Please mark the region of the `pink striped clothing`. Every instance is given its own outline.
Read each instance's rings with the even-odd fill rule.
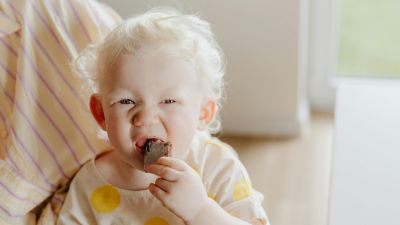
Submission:
[[[113,10],[94,0],[0,0],[0,224],[35,224],[37,206],[59,189],[65,185],[81,165],[107,148],[108,144],[97,137],[97,125],[88,111],[89,90],[82,85],[83,81],[70,67],[71,60],[88,44],[99,42],[110,29],[120,18]],[[62,189],[58,191],[51,201],[52,206],[45,207],[44,214],[39,221],[43,224],[51,224],[52,210],[62,205]]]

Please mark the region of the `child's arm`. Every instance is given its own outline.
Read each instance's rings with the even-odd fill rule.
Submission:
[[[223,209],[215,202],[209,198],[200,178],[192,168],[183,161],[175,158],[167,157],[162,157],[156,162],[158,163],[146,167],[147,172],[152,173],[160,177],[155,183],[149,186],[149,191],[157,198],[161,201],[163,205],[180,218],[188,225],[220,224],[233,225],[248,225],[252,224],[257,225],[263,224],[257,221],[246,222],[231,215]]]
[[[219,224],[240,225],[250,225],[248,224],[257,225],[265,225],[265,223],[260,220],[255,220],[250,223],[241,220],[229,214],[224,210],[214,201],[210,199],[208,205],[203,208],[199,213],[193,220],[193,221],[186,224],[191,225],[212,224]]]

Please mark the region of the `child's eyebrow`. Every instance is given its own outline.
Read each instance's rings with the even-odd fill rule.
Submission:
[[[110,104],[114,103],[117,100],[122,97],[127,98],[132,98],[133,96],[131,92],[118,90],[117,91],[113,91],[107,94],[106,98],[106,102]]]

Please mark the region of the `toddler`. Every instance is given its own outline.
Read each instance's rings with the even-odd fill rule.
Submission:
[[[112,30],[101,44],[90,48],[83,52],[76,62],[82,73],[94,77],[96,92],[90,99],[90,109],[94,118],[102,129],[106,132],[112,149],[89,161],[81,168],[72,181],[64,204],[59,215],[58,224],[121,224],[144,225],[210,225],[214,224],[223,225],[268,224],[268,219],[261,205],[263,196],[252,188],[247,172],[230,147],[211,135],[220,129],[218,117],[223,90],[224,63],[222,53],[207,22],[193,15],[183,15],[171,9],[153,9],[142,15],[128,19]],[[144,165],[144,153],[148,140],[169,143],[171,156],[163,156],[151,165]]]

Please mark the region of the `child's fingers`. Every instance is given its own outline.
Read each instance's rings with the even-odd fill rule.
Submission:
[[[177,181],[180,176],[180,171],[178,171],[172,168],[162,165],[157,164],[154,164],[150,165],[145,168],[147,172],[154,174],[166,180],[171,181]]]
[[[155,162],[158,164],[170,167],[175,169],[179,171],[185,171],[188,167],[188,165],[183,161],[179,159],[171,157],[161,157]]]
[[[148,188],[148,189],[151,193],[154,196],[162,202],[163,202],[163,201],[166,197],[167,193],[162,189],[156,185],[152,183],[151,183]]]
[[[155,183],[156,186],[160,188],[164,191],[168,193],[170,192],[171,188],[171,181],[168,181],[164,179],[160,178],[158,178]]]

